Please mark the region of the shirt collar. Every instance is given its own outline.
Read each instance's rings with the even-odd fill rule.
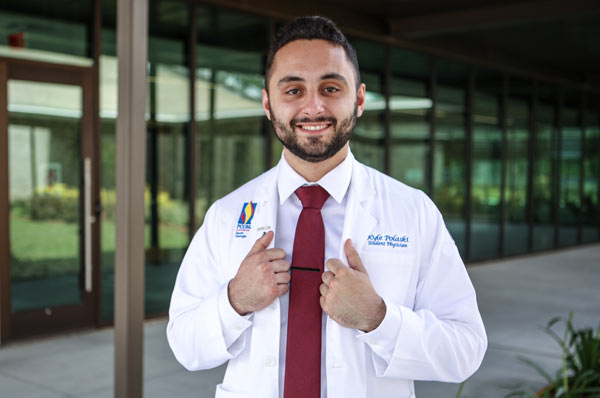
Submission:
[[[312,185],[317,184],[324,188],[336,202],[341,203],[348,189],[352,174],[352,164],[354,158],[349,148],[348,153],[345,159],[341,163],[315,183],[309,183],[292,168],[287,161],[283,153],[279,165],[279,169],[277,179],[277,186],[281,205],[300,187],[304,185]]]

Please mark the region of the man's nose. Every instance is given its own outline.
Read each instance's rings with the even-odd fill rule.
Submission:
[[[305,101],[303,105],[303,113],[308,116],[316,116],[321,114],[324,110],[324,104],[323,99],[317,89],[305,97]]]

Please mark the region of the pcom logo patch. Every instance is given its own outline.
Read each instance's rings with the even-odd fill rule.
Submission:
[[[235,238],[247,238],[247,232],[251,230],[251,224],[256,208],[257,204],[250,201],[243,204],[241,212],[238,220]]]

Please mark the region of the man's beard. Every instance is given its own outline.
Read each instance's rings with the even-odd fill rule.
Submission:
[[[323,116],[312,119],[308,118],[292,119],[289,124],[289,126],[277,119],[271,105],[269,104],[271,111],[271,120],[276,131],[277,137],[282,144],[286,148],[292,153],[303,160],[314,163],[323,161],[332,157],[348,142],[351,136],[357,120],[357,104],[355,103],[354,110],[351,115],[341,121],[338,126],[337,119],[332,116]],[[332,123],[334,133],[329,142],[324,141],[324,137],[320,135],[310,136],[306,137],[309,142],[303,146],[298,140],[298,136],[295,130],[296,124],[303,123],[320,123],[325,122]]]

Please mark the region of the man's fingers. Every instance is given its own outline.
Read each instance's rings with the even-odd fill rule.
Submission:
[[[326,298],[324,296],[320,296],[320,305],[322,309],[326,314],[327,312],[325,308],[324,309],[326,302]]]
[[[363,273],[368,274],[366,269],[362,262],[362,261],[357,251],[354,247],[352,243],[351,239],[347,239],[344,246],[349,265],[353,269]]]
[[[290,263],[288,261],[282,260],[274,260],[276,261],[271,261],[271,265],[273,270],[273,272],[277,273],[281,272],[285,272],[289,271],[290,267]]]
[[[286,284],[290,282],[291,276],[288,272],[279,272],[274,274],[274,279],[277,284]]]
[[[335,275],[331,272],[329,271],[322,273],[322,278],[321,278],[324,283],[328,285],[331,280],[334,276]]]
[[[273,231],[268,232],[257,239],[253,246],[250,250],[248,254],[249,255],[253,254],[266,249],[269,245],[272,239],[273,239],[274,233]]]
[[[289,285],[287,284],[278,284],[277,287],[278,291],[278,295],[281,296],[285,294],[289,291]]]
[[[263,251],[265,252],[267,256],[267,260],[270,261],[282,260],[284,259],[286,254],[284,250],[279,248],[270,248]]]
[[[338,259],[334,258],[327,260],[326,265],[328,270],[335,274],[341,269],[346,266]]]
[[[326,296],[329,289],[327,285],[328,284],[322,283],[319,287],[319,289],[321,296],[325,297]]]

